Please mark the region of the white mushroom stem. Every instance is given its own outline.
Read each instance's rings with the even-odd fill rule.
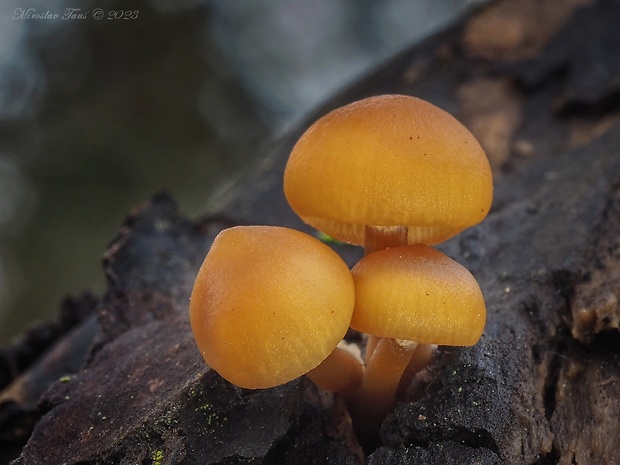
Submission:
[[[346,344],[341,342],[331,354],[317,367],[306,374],[319,388],[324,390],[339,393],[348,399],[357,391],[361,384],[364,374],[364,368],[363,363],[359,355],[355,353]]]

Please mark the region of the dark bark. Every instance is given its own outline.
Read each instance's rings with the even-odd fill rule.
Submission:
[[[352,433],[343,401],[320,392],[305,378],[271,390],[248,391],[235,388],[206,367],[194,346],[188,320],[188,298],[195,274],[216,232],[237,223],[278,224],[308,230],[288,208],[281,191],[282,169],[293,141],[314,118],[267,151],[256,168],[219,203],[223,220],[211,218],[196,224],[182,218],[169,196],[158,195],[130,216],[104,256],[109,289],[96,305],[97,319],[77,318],[72,332],[58,332],[56,345],[92,337],[87,356],[82,343],[72,352],[88,359],[81,369],[58,368],[45,380],[49,386],[36,407],[31,396],[28,405],[16,397],[0,403],[0,429],[7,444],[22,444],[11,436],[7,413],[25,406],[34,429],[16,464],[62,463],[75,464],[153,463],[160,464],[308,463],[431,464],[618,464],[617,440],[620,423],[620,306],[620,111],[619,92],[620,34],[615,33],[620,6],[616,1],[578,7],[578,1],[531,1],[499,2],[466,18],[463,22],[398,57],[333,100],[319,114],[348,101],[379,93],[405,93],[425,98],[456,114],[471,128],[487,150],[495,172],[496,188],[493,208],[487,220],[440,247],[463,264],[478,278],[488,305],[488,318],[484,336],[474,348],[441,348],[429,367],[415,378],[405,398],[382,425],[380,446],[365,458]],[[22,380],[49,363],[34,354],[21,364]],[[337,246],[349,264],[362,254],[353,247]],[[2,352],[8,365],[15,347]],[[510,32],[495,38],[493,29]]]

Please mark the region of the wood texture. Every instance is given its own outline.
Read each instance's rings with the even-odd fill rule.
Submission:
[[[616,443],[620,429],[620,307],[620,36],[617,32],[620,3],[612,1],[526,0],[497,2],[470,15],[454,27],[401,54],[330,101],[297,130],[272,145],[238,185],[219,200],[217,216],[195,224],[183,218],[168,195],[158,195],[130,215],[104,256],[109,289],[95,305],[98,328],[84,368],[53,372],[37,408],[30,403],[31,436],[15,464],[114,464],[137,463],[170,464],[416,464],[620,464]],[[405,93],[427,99],[456,115],[471,128],[489,154],[495,174],[495,199],[489,218],[440,247],[469,269],[479,281],[488,305],[488,323],[481,341],[472,348],[440,348],[431,365],[414,379],[404,399],[382,425],[380,446],[365,457],[352,433],[343,401],[320,392],[305,378],[265,391],[243,391],[227,383],[205,366],[194,345],[188,323],[188,298],[194,275],[216,232],[231,224],[280,224],[309,231],[291,212],[282,196],[281,179],[286,157],[296,138],[317,116],[346,102],[378,93]],[[0,430],[6,444],[21,444],[10,432],[7,413],[24,404],[16,398],[0,402]],[[335,246],[351,265],[361,256],[358,248]],[[32,356],[31,368],[20,368],[26,377],[45,359]],[[69,337],[59,334],[57,345]]]

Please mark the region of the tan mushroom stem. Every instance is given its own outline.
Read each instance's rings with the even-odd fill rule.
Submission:
[[[374,351],[378,343],[381,339],[380,337],[371,335],[368,335],[366,343],[365,353],[364,355],[364,359],[366,362],[371,358]]]
[[[418,343],[414,341],[398,340],[402,343],[408,343],[415,344],[415,351],[411,354],[404,354],[408,359],[407,365],[401,377],[400,384],[396,393],[396,398],[403,398],[415,375],[422,370],[429,364],[438,345],[432,344]],[[377,336],[369,335],[367,340],[364,359],[367,366],[372,362],[374,352],[379,343],[385,339]],[[391,366],[400,364],[397,360],[389,364]],[[403,354],[395,353],[394,355],[398,357],[402,356]]]
[[[353,412],[354,422],[367,424],[360,433],[366,436],[376,433],[381,423],[393,408],[398,398],[403,398],[415,375],[427,366],[433,355],[436,345],[418,343],[414,341],[381,337],[369,335],[367,342],[365,356],[366,368],[361,386],[353,400],[352,411],[361,410],[365,413],[358,415]],[[357,417],[363,417],[363,422],[358,421]]]
[[[373,226],[365,225],[365,239],[364,244],[365,254],[390,247],[396,247],[408,244],[408,228],[405,226]]]
[[[435,344],[421,344],[420,342],[417,346],[401,378],[400,383],[396,392],[396,399],[404,399],[407,392],[413,381],[415,375],[429,365],[437,347]]]
[[[415,347],[419,345],[417,350],[406,351],[400,350],[383,353],[381,360],[387,357],[395,357],[386,366],[388,367],[406,365],[399,376],[406,372],[408,375],[401,384],[408,383],[400,389],[406,390],[415,373],[424,368],[430,361],[435,346],[430,344],[419,344],[414,341],[401,341],[402,343],[406,342]],[[365,255],[387,248],[404,246],[408,244],[408,226],[373,226],[365,225],[365,243],[364,247]],[[380,341],[384,339],[373,335],[368,335],[365,356],[367,366],[371,365],[374,351]],[[394,390],[390,387],[384,390],[385,395],[392,396],[386,402],[393,406],[400,377]],[[364,383],[384,383],[381,378],[373,378],[366,375]],[[369,389],[379,392],[377,388],[370,386]]]
[[[307,373],[307,377],[311,379],[318,387],[324,390],[339,393],[349,400],[356,393],[362,382],[364,373],[364,367],[361,360],[349,350],[339,345],[319,366]]]
[[[414,356],[419,344],[413,341],[399,340],[369,335],[367,341],[365,354],[366,370],[362,383],[351,408],[353,420],[358,434],[364,442],[375,435],[384,419],[392,410],[396,401],[397,391],[407,388],[403,386],[403,377],[406,372],[411,373],[406,381],[411,381],[414,373],[420,370],[420,366],[423,360],[416,360]],[[404,226],[370,226],[366,225],[364,249],[366,255],[378,250],[407,245],[408,241],[408,228]]]
[[[351,414],[358,433],[363,439],[374,435],[389,412],[393,409],[397,392],[402,376],[418,346],[416,342],[387,338],[378,338],[371,355],[366,361],[366,371],[361,385],[351,406]]]

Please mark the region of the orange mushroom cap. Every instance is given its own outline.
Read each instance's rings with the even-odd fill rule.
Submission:
[[[230,382],[245,388],[266,388],[285,383],[306,373],[317,366],[333,351],[348,329],[354,305],[354,292],[352,276],[347,266],[333,250],[318,240],[301,232],[281,227],[255,226],[242,226],[224,230],[217,236],[198,273],[190,300],[190,319],[196,342],[207,364]]]
[[[355,308],[351,323],[352,328],[377,336],[415,341],[420,343],[459,346],[473,346],[480,338],[485,325],[486,313],[484,298],[477,282],[468,270],[444,254],[426,245],[419,244],[381,250],[368,254],[354,266],[352,272],[355,284],[356,298]]]
[[[293,209],[306,223],[339,240],[363,245],[365,240],[365,226],[408,226],[408,243],[438,243],[481,221],[489,212],[493,191],[491,169],[484,151],[471,133],[449,113],[427,102],[414,97],[401,95],[382,95],[361,100],[332,111],[314,123],[302,136],[293,149],[284,172],[284,189],[287,200]]]

